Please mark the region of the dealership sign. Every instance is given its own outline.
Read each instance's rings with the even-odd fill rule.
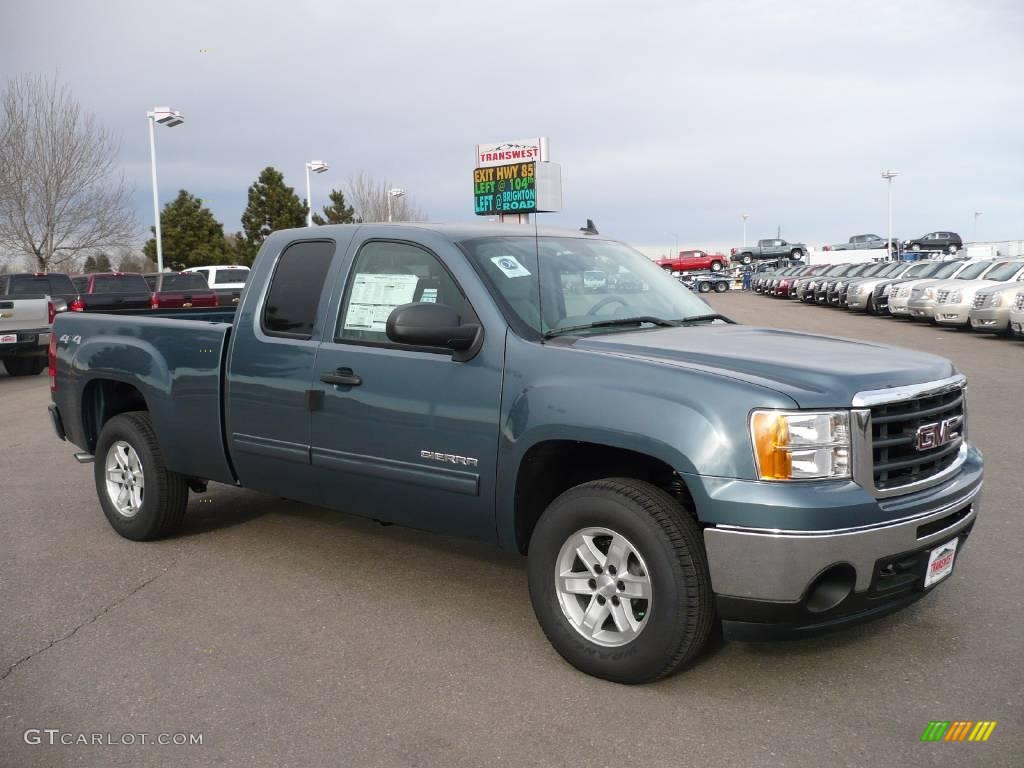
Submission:
[[[534,162],[542,162],[548,160],[548,142],[546,137],[535,137],[535,138],[477,145],[477,156],[476,167],[492,167],[505,165],[513,163]]]
[[[537,211],[535,162],[525,162],[491,167],[482,167],[474,170],[474,182],[475,214],[480,215],[490,215],[510,213],[529,213]]]

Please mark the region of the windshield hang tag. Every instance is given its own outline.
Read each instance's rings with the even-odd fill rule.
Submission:
[[[530,276],[531,274],[514,256],[497,256],[490,259],[506,276],[510,278]]]

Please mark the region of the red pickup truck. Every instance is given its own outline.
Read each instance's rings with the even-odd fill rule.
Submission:
[[[729,265],[726,255],[720,253],[710,254],[701,250],[687,250],[679,252],[676,258],[661,259],[656,261],[657,265],[666,270],[674,272],[701,270],[720,271]]]

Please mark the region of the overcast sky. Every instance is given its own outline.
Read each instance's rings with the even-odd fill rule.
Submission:
[[[252,0],[82,2],[6,0],[0,4],[0,74],[58,73],[82,103],[122,136],[121,158],[143,225],[152,224],[146,110],[166,104],[186,114],[184,126],[158,129],[157,148],[161,203],[183,188],[206,200],[227,231],[238,231],[247,188],[265,165],[275,165],[304,197],[304,161],[323,158],[331,170],[314,178],[314,205],[359,170],[406,188],[433,221],[472,219],[472,173],[475,143],[546,135],[563,170],[564,211],[543,217],[546,223],[578,227],[590,216],[602,232],[650,248],[739,244],[742,212],[749,212],[749,237],[782,236],[815,244],[844,240],[851,234],[886,231],[886,194],[880,171],[894,168],[894,232],[903,238],[950,228],[973,240],[974,212],[980,210],[979,239],[1024,239],[1024,1],[929,0],[643,2],[413,2],[409,0],[260,2]]]

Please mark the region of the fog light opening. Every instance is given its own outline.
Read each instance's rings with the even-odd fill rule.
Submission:
[[[806,607],[808,611],[815,613],[821,613],[835,608],[851,594],[855,585],[856,575],[855,569],[850,564],[840,564],[831,567],[818,576],[811,584],[807,591]]]

